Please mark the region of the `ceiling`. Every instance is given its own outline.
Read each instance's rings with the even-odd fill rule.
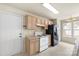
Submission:
[[[79,13],[78,10],[79,12],[79,3],[51,3],[51,5],[59,11],[59,14],[55,14],[44,7],[43,7],[41,3],[6,3],[6,4],[11,6],[14,7],[18,8],[31,13],[36,14],[36,15],[45,17],[50,19],[55,18],[59,18],[60,19],[68,17],[71,17],[73,15],[77,15],[78,17]]]

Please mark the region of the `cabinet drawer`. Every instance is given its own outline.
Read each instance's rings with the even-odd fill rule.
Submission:
[[[36,45],[35,47],[36,43],[32,42],[31,44],[30,42],[30,55],[32,55],[36,53]]]

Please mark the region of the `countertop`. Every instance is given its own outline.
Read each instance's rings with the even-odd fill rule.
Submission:
[[[37,36],[27,36],[24,38],[31,39],[40,39],[41,37],[45,37],[50,35],[39,35]]]

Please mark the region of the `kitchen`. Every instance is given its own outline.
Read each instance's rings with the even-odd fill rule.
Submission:
[[[72,5],[74,6],[74,4],[55,4],[51,3],[49,4],[49,3],[44,5],[40,3],[28,3],[30,4],[25,3],[21,3],[17,4],[17,3],[12,4],[6,3],[2,3],[4,4],[0,4],[0,27],[1,25],[0,34],[0,48],[1,46],[0,53],[1,51],[0,55],[3,56],[5,55],[10,56],[33,56],[40,55],[38,56],[43,55],[41,56],[45,55],[49,56],[52,55],[50,56],[59,55],[57,56],[62,55],[64,55],[69,56],[67,55],[72,55],[75,44],[74,43],[72,44],[69,43],[64,41],[63,39],[62,41],[62,35],[61,31],[62,33],[61,23],[62,19],[68,16],[70,17],[69,14],[63,16],[63,12],[64,8],[68,8]],[[61,14],[60,13],[54,9],[55,12],[53,13],[46,8],[45,9],[46,5],[50,6],[50,5],[54,5],[58,10],[62,10],[61,15],[58,15]],[[73,41],[71,37],[70,43],[71,42],[74,42],[74,38],[73,37]],[[69,41],[70,38],[66,38],[65,40]],[[65,12],[64,10],[64,13],[66,13],[69,11]],[[77,3],[76,6],[78,6]],[[59,7],[59,8],[57,7],[58,5]],[[71,8],[74,9],[76,8]],[[59,13],[60,14],[56,14],[58,13]],[[68,5],[69,7],[67,7]],[[38,11],[39,9],[39,13]]]
[[[39,52],[41,52],[51,46],[51,35],[50,34],[46,34],[46,29],[48,29],[48,25],[52,25],[54,23],[52,22],[57,20],[52,20],[54,21],[48,19],[38,18],[34,16],[25,16],[24,25],[24,26],[26,33],[25,31],[26,36],[25,40],[26,44],[25,42],[26,46],[26,53],[29,55],[35,54]],[[29,32],[30,32],[30,33],[29,34]],[[53,43],[53,42],[52,41],[52,43]]]

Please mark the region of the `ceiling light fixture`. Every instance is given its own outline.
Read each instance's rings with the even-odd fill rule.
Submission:
[[[60,13],[52,6],[48,3],[43,3],[43,6],[51,11],[55,14],[56,14]]]

